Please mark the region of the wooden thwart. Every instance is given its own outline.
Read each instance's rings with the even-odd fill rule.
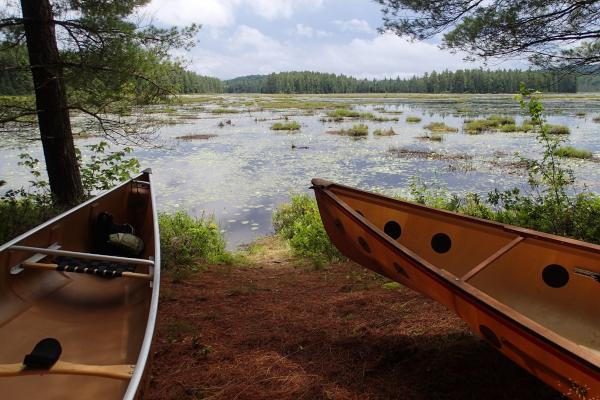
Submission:
[[[486,259],[472,269],[461,278],[461,280],[466,282],[484,269],[503,255],[509,251],[526,238],[519,235],[509,243],[491,255]]]
[[[23,262],[20,267],[27,269],[48,270],[59,271],[59,265],[55,264],[41,263]],[[147,280],[152,280],[153,276],[149,274],[144,274],[124,271],[120,273],[117,277],[121,277],[125,278]],[[94,270],[94,268],[79,267],[69,270],[64,270],[59,272],[86,273],[101,276],[111,277],[111,274],[106,274],[89,272],[90,270]]]
[[[20,363],[12,364],[0,364],[0,377],[11,377],[27,375],[61,374],[64,375],[82,375],[95,376],[123,380],[129,380],[133,374],[136,365],[90,365],[67,362],[58,360],[50,369],[26,369],[25,365]]]

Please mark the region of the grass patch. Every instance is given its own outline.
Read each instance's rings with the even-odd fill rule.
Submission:
[[[554,154],[560,157],[572,158],[585,159],[590,159],[593,157],[593,153],[587,150],[582,149],[578,149],[571,146],[563,146],[565,147],[560,147],[555,150]]]
[[[406,122],[409,123],[417,123],[421,122],[422,119],[420,117],[414,116],[409,116],[407,117],[406,118]]]
[[[176,139],[181,140],[187,141],[198,140],[207,140],[212,138],[217,137],[217,135],[211,134],[194,134],[190,135],[185,135],[176,137]]]
[[[356,137],[363,137],[368,136],[369,129],[367,125],[363,124],[355,124],[350,128],[341,130],[340,133],[344,135]]]
[[[457,128],[451,127],[447,125],[443,122],[432,122],[427,125],[424,126],[424,128],[432,132],[439,133],[444,133],[457,132],[458,130]]]
[[[327,262],[340,260],[343,258],[335,246],[331,243],[322,223],[317,205],[316,200],[303,193],[302,195],[295,195],[291,197],[291,202],[278,207],[273,214],[273,224],[276,234],[279,235],[288,242],[294,253],[298,256],[310,259],[317,266],[321,266]]]
[[[359,112],[355,110],[346,109],[342,108],[333,110],[326,113],[327,118],[322,118],[321,121],[324,122],[338,122],[342,121],[347,118],[359,119],[372,121],[377,122],[381,122],[398,121],[398,118],[392,118],[381,116],[377,116],[372,113],[368,112]]]
[[[197,218],[180,211],[172,214],[163,213],[159,214],[160,235],[162,262],[163,269],[171,274],[175,280],[183,280],[193,272],[199,270],[206,264],[219,263],[231,263],[233,259],[232,255],[226,251],[224,238],[213,218],[204,216]]]
[[[439,134],[427,134],[425,135],[416,137],[418,138],[416,139],[423,140],[439,142],[442,142],[443,140],[443,136]]]
[[[501,131],[503,126],[508,126],[515,125],[515,121],[514,118],[505,116],[492,115],[484,119],[470,120],[466,120],[463,129],[466,133],[473,134],[477,134],[488,131]],[[504,128],[507,129],[512,129],[510,128]]]
[[[216,108],[209,111],[213,114],[227,114],[240,113],[243,111],[238,109],[224,108]]]
[[[544,129],[547,134],[556,135],[565,135],[570,134],[570,130],[567,126],[563,125],[544,124],[546,125],[543,125],[542,129]]]
[[[586,116],[586,112],[577,112],[574,114],[578,117],[584,117]]]
[[[597,116],[593,117],[592,121],[596,123],[600,123],[600,116]]]
[[[301,126],[298,122],[294,121],[290,121],[292,122],[287,122],[283,123],[279,122],[275,123],[271,126],[271,130],[282,131],[282,130],[291,131],[295,131],[300,130]]]
[[[388,129],[383,130],[381,129],[377,129],[372,133],[376,136],[393,136],[397,134],[395,132],[392,127]]]
[[[342,118],[359,118],[363,115],[368,113],[363,113],[353,110],[341,108],[342,109],[337,109],[330,111],[326,113],[327,117],[335,119]]]

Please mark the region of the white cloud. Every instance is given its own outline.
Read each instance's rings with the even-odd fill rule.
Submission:
[[[309,38],[317,37],[321,38],[324,37],[331,36],[331,33],[326,31],[313,28],[313,27],[302,24],[296,24],[296,33],[297,35]]]
[[[143,10],[160,22],[171,25],[185,25],[193,23],[199,23],[207,27],[217,27],[230,26],[235,23],[235,13],[243,7],[247,7],[255,14],[265,19],[272,20],[278,18],[291,18],[297,10],[314,10],[320,8],[325,0],[152,0]]]
[[[303,9],[303,10],[320,8],[323,4],[323,0],[247,0],[247,4],[253,9],[255,13],[262,17],[270,20],[281,17],[285,18],[289,18],[299,9]]]
[[[348,20],[334,20],[333,23],[338,26],[339,30],[346,32],[369,33],[373,33],[374,31],[370,26],[368,22],[362,19],[352,19]]]
[[[219,27],[228,26],[234,23],[234,8],[239,5],[241,0],[198,0],[194,1],[186,0],[153,0],[145,7],[144,11],[160,22],[171,25],[187,25],[193,23],[199,23],[204,26],[213,27]]]
[[[466,63],[462,59],[462,55],[450,53],[439,49],[436,45],[423,42],[411,42],[391,34],[380,35],[370,39],[354,39],[348,42],[338,44],[330,43],[308,42],[301,45],[287,43],[273,38],[252,27],[240,25],[218,52],[199,48],[195,51],[191,67],[198,72],[226,79],[245,75],[297,70],[311,70],[325,72],[342,73],[360,78],[409,77],[434,70],[469,68],[477,67],[481,64]]]

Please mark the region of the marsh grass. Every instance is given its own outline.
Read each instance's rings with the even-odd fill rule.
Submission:
[[[432,122],[424,126],[424,128],[432,132],[437,133],[448,133],[457,132],[458,130],[457,128],[451,127],[447,125],[443,122]]]
[[[272,130],[279,131],[296,131],[301,129],[301,125],[297,122],[295,121],[291,121],[289,122],[278,122],[273,124],[270,129]]]
[[[503,126],[515,126],[515,121],[513,117],[493,115],[483,119],[469,120],[465,120],[464,124],[463,129],[466,133],[473,134],[477,134],[490,131],[501,131]],[[506,128],[505,132],[510,130],[512,128]]]
[[[596,123],[600,123],[600,116],[597,116],[593,117],[592,121]]]
[[[340,130],[340,134],[355,137],[364,137],[368,136],[369,129],[367,125],[363,124],[356,124],[351,127],[352,128],[344,129]]]
[[[388,129],[377,129],[372,133],[376,136],[392,136],[396,135],[396,132],[392,129],[394,128],[390,128]]]
[[[417,139],[421,140],[438,142],[442,142],[443,140],[443,135],[433,133],[435,134],[426,134],[422,136],[418,136]]]
[[[578,149],[574,147],[570,146],[565,146],[557,148],[554,152],[554,154],[560,157],[572,158],[583,159],[589,159],[593,158],[593,153],[587,150],[583,149]]]
[[[567,135],[571,133],[569,127],[563,125],[543,124],[542,128],[545,132],[546,133],[552,135]]]
[[[414,116],[407,116],[405,121],[408,123],[417,123],[421,122],[422,119],[420,117]]]
[[[213,114],[219,115],[222,114],[229,114],[242,113],[244,110],[228,108],[216,108],[209,111]]]

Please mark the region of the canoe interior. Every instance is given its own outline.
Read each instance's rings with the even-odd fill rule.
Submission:
[[[16,276],[9,273],[10,267],[28,258],[33,254],[4,249],[0,254],[0,344],[0,363],[20,363],[38,341],[47,337],[57,338],[62,346],[61,360],[77,363],[98,365],[135,364],[139,355],[149,313],[151,290],[147,281],[121,278],[109,279],[81,274],[34,270],[25,270]],[[94,253],[92,234],[92,227],[97,215],[104,211],[111,213],[116,223],[131,223],[144,241],[145,247],[142,259],[154,255],[153,212],[149,185],[138,185],[130,182],[79,208],[14,244],[38,247],[47,247],[56,243],[66,250]],[[97,377],[58,375],[31,376],[0,378],[0,390],[3,398],[18,399],[110,399],[122,398],[130,382]],[[149,273],[148,266],[137,266],[136,272]],[[148,181],[148,175],[141,175],[137,179]]]
[[[340,200],[393,240],[434,267],[458,280],[466,278],[466,282],[533,321],[580,346],[584,347],[600,358],[600,283],[591,278],[574,273],[575,268],[582,268],[591,272],[600,273],[600,252],[597,246],[560,244],[558,240],[548,240],[543,237],[528,236],[522,231],[442,212],[436,212],[424,207],[335,185],[328,189]],[[344,229],[344,239],[333,239],[343,252],[363,265],[369,266],[409,286],[427,292],[416,282],[411,282],[406,273],[393,259],[381,259],[376,256],[367,256],[355,253],[356,244],[369,247],[370,254],[386,254],[376,250],[376,236],[362,238],[354,237],[355,243],[343,244],[353,236],[352,222],[348,216],[328,215],[331,211],[322,206],[325,217],[337,219],[335,224],[344,225],[335,229],[330,229],[334,236]],[[483,262],[504,247],[510,248],[495,260],[481,267]],[[447,299],[437,299],[447,304],[453,300]],[[482,268],[476,273],[472,273],[478,266]],[[425,293],[435,298],[436,293]],[[523,241],[514,240],[524,236]]]

